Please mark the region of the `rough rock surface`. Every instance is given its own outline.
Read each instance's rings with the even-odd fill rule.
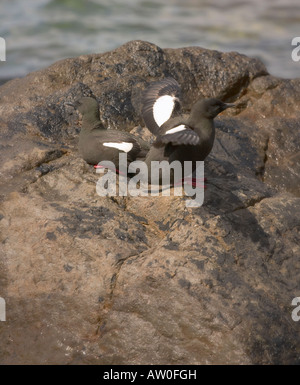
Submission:
[[[236,53],[223,53],[195,47],[163,50],[147,42],[133,41],[111,52],[60,61],[45,69],[11,81],[0,87],[1,172],[0,220],[0,296],[6,299],[8,321],[0,323],[0,364],[41,364],[45,363],[90,364],[288,364],[300,364],[300,346],[299,325],[291,319],[292,299],[300,295],[300,192],[299,122],[300,118],[300,80],[283,80],[270,76],[261,62]],[[65,103],[83,95],[95,95],[100,103],[101,118],[106,127],[134,131],[146,138],[150,135],[141,126],[139,97],[147,82],[172,75],[182,86],[186,112],[199,97],[215,96],[237,104],[237,111],[223,113],[217,120],[217,136],[213,152],[205,163],[205,172],[208,179],[204,205],[198,208],[186,208],[186,197],[98,197],[95,186],[100,176],[77,155],[78,115]]]

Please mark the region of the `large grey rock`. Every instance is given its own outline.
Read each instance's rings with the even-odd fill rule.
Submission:
[[[48,68],[11,81],[0,87],[1,171],[0,238],[0,294],[7,302],[7,321],[0,323],[0,363],[141,364],[249,364],[300,363],[299,325],[292,320],[292,298],[299,296],[300,209],[299,186],[299,102],[300,80],[283,80],[270,76],[261,62],[236,53],[222,53],[195,47],[163,50],[149,42],[133,41],[111,52],[60,61]],[[145,138],[150,138],[140,117],[140,95],[147,83],[165,76],[174,76],[182,86],[186,112],[199,97],[215,96],[237,103],[236,111],[228,112],[217,119],[217,135],[213,152],[204,164],[208,179],[204,205],[198,208],[186,208],[187,197],[98,197],[95,186],[100,176],[77,155],[78,115],[64,103],[92,93],[100,103],[101,118],[106,126],[135,132]]]

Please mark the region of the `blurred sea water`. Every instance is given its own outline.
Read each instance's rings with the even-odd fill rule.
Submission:
[[[0,62],[0,79],[22,76],[34,70],[45,67],[60,59],[78,56],[84,54],[104,52],[115,48],[128,41],[138,39],[149,41],[163,48],[175,48],[189,46],[196,46],[223,51],[237,51],[252,57],[258,57],[265,63],[270,73],[283,78],[300,78],[300,62],[294,62],[291,56],[293,49],[291,43],[293,38],[300,35],[300,0],[294,0],[135,0],[0,0],[0,36],[6,40],[6,62]]]

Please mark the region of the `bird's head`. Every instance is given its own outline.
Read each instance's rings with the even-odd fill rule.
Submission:
[[[214,98],[211,98],[207,99],[202,99],[198,101],[193,105],[191,113],[195,117],[203,118],[201,117],[203,117],[211,119],[215,118],[217,115],[223,111],[228,108],[234,107],[235,105],[231,103],[225,103],[218,99]]]
[[[74,103],[74,107],[83,115],[94,113],[96,110],[98,113],[98,104],[97,100],[91,97],[82,97]]]
[[[81,98],[77,100],[74,102],[65,102],[65,106],[66,105],[70,106],[77,110],[84,116],[90,116],[88,115],[95,116],[99,116],[98,104],[97,100],[91,97],[81,97]]]

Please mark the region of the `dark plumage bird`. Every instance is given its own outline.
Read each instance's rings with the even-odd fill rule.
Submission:
[[[149,145],[142,140],[127,132],[115,130],[108,130],[105,128],[100,120],[99,115],[98,103],[93,97],[83,97],[73,104],[71,103],[65,103],[71,105],[79,111],[82,115],[82,125],[79,137],[79,150],[83,158],[87,163],[95,165],[102,161],[112,161],[118,170],[119,165],[119,152],[127,153],[128,161],[129,163],[140,157],[145,157],[149,149]]]
[[[211,151],[213,146],[215,135],[215,128],[213,119],[220,113],[226,109],[235,105],[233,104],[227,104],[216,98],[202,99],[198,101],[193,105],[190,115],[186,116],[181,115],[181,92],[179,84],[172,78],[167,78],[150,85],[144,92],[143,99],[142,116],[147,127],[156,137],[148,153],[145,161],[150,171],[151,169],[151,162],[167,160],[170,163],[175,160],[181,161],[182,166],[184,161],[193,161],[193,171],[196,166],[196,161],[203,161]]]

